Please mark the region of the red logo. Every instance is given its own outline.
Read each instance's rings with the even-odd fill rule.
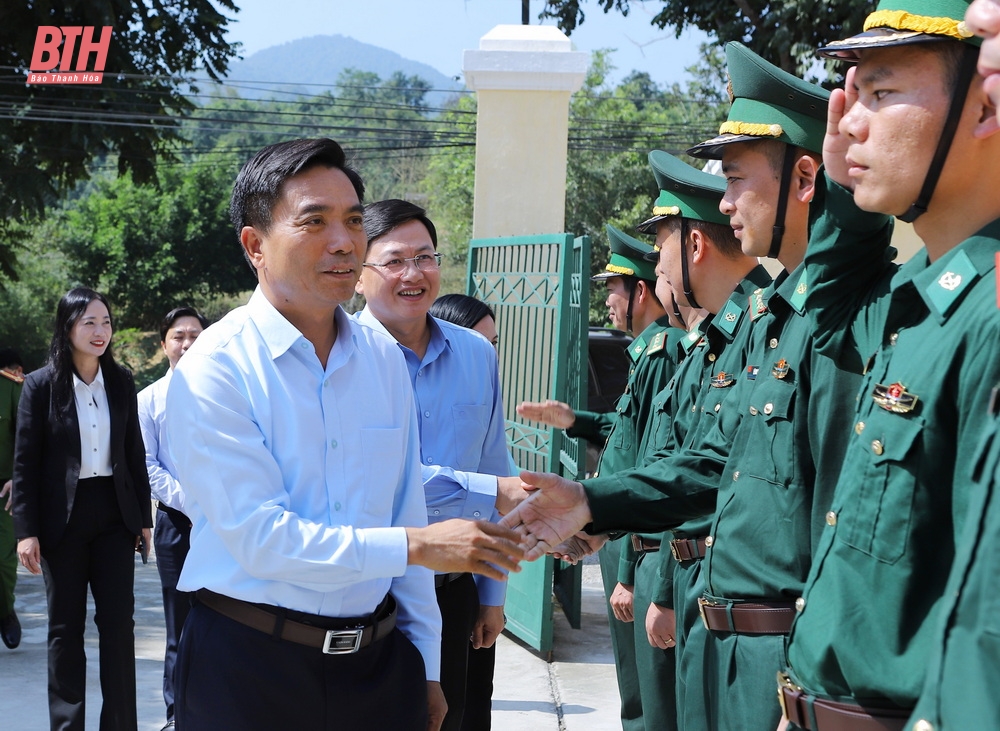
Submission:
[[[101,84],[112,34],[112,26],[103,26],[100,30],[100,38],[95,40],[95,26],[39,26],[35,40],[27,83],[31,84]],[[89,69],[92,60],[93,68]]]

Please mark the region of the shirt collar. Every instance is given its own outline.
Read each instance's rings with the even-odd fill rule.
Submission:
[[[257,328],[272,358],[276,359],[300,342],[306,343],[314,350],[311,342],[272,305],[258,285],[246,306],[250,316]],[[335,364],[342,362],[349,354],[354,342],[354,334],[349,318],[339,305],[333,314],[337,325],[337,338],[328,360],[328,369]]]
[[[73,384],[74,390],[81,386],[92,391],[97,387],[105,391],[105,380],[104,380],[102,368],[99,366],[96,377],[91,384],[87,384],[81,380],[74,370],[73,375]]]
[[[453,347],[445,329],[443,322],[427,314],[428,325],[430,332],[430,337],[427,349],[421,363],[426,364],[432,362],[447,348],[452,351]],[[362,310],[355,314],[355,318],[362,324],[392,337],[381,321],[376,318],[367,306]],[[406,352],[412,352],[396,340],[398,346]]]

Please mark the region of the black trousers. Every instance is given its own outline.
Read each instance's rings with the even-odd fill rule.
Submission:
[[[192,731],[301,729],[311,731],[367,731],[374,729],[425,731],[427,723],[427,688],[423,659],[416,648],[397,627],[388,637],[353,654],[324,655],[320,649],[276,639],[226,617],[196,602],[190,612],[180,640],[175,677],[177,729]]]
[[[123,524],[111,478],[92,478],[79,481],[70,518],[63,537],[56,547],[43,548],[42,563],[48,603],[48,694],[51,729],[63,731],[83,731],[85,722],[86,662],[84,643],[88,584],[95,602],[95,622],[99,631],[100,681],[103,703],[100,719],[100,731],[135,731],[137,724],[133,610],[134,592],[135,538]]]
[[[157,517],[153,538],[157,567],[161,582],[166,631],[163,678],[163,696],[166,707],[166,720],[174,719],[174,686],[173,682],[179,638],[191,605],[193,593],[177,591],[176,587],[190,544],[191,522],[182,512],[161,507],[157,510]]]
[[[491,730],[493,683],[496,653],[496,642],[491,647],[475,649],[470,646],[465,710],[460,731],[487,731]]]
[[[479,607],[478,590],[471,574],[466,574],[436,589],[438,603],[442,617],[441,684],[449,709],[442,726],[442,731],[460,731],[466,706],[469,654],[471,650],[470,637],[478,617]]]

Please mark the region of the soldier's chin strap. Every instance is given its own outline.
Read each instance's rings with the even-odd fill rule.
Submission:
[[[906,212],[897,218],[910,224],[927,210],[949,152],[963,109],[972,78],[975,73],[979,50],[964,43],[955,87],[952,94],[950,106],[940,138],[921,190],[917,199]]]
[[[777,204],[775,223],[773,227],[772,239],[767,257],[777,260],[785,231],[785,222],[789,192],[792,180],[792,175],[796,158],[796,147],[786,142],[781,177],[779,185],[779,196]]]
[[[637,286],[638,280],[634,280],[631,284],[627,306],[626,315],[626,331],[631,333],[633,330],[633,310],[635,290]]]
[[[672,313],[678,322],[681,324],[683,329],[687,330],[687,323],[680,310],[680,309],[672,290],[670,295],[671,299]]]
[[[682,285],[684,294],[690,307],[697,309],[701,307],[697,302],[694,296],[690,283],[688,261],[686,250],[687,235],[688,233],[687,220],[681,216],[681,225],[680,229],[681,237],[681,257]]]

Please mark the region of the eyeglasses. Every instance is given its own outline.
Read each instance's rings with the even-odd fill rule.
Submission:
[[[409,258],[402,258],[392,259],[383,263],[378,263],[364,262],[363,266],[380,268],[392,274],[401,274],[407,268],[407,263],[412,262],[418,270],[425,271],[433,271],[440,268],[443,254],[439,253],[432,254],[423,254]]]

